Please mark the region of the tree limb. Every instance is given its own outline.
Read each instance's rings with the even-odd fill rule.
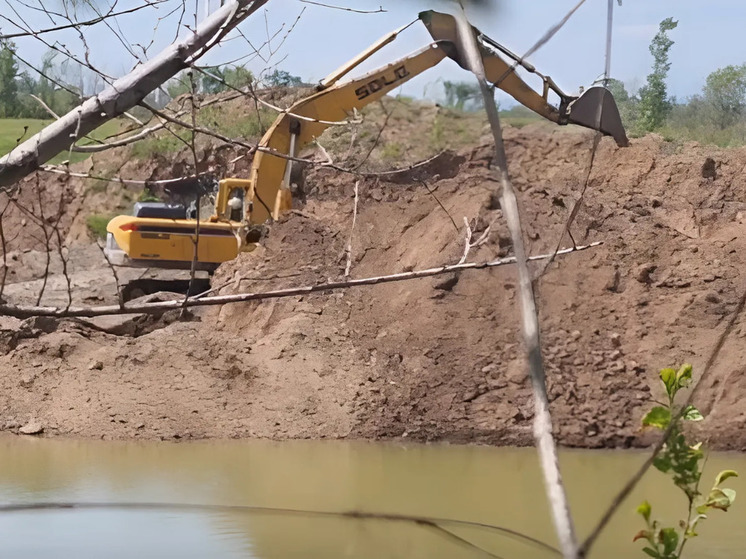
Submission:
[[[507,161],[500,122],[493,91],[487,82],[483,62],[474,32],[461,5],[461,10],[457,10],[456,15],[460,53],[469,69],[475,74],[479,83],[495,143],[495,159],[501,187],[501,205],[511,235],[518,272],[520,303],[524,341],[534,399],[534,435],[556,533],[565,559],[575,559],[579,558],[578,545],[559,466],[556,445],[553,437],[543,358],[541,352],[540,331],[530,272],[528,268],[523,239],[523,233],[516,195],[508,174]]]
[[[469,263],[450,265],[427,269],[366,278],[334,282],[262,292],[192,298],[186,303],[186,307],[201,306],[211,306],[260,300],[283,298],[371,285],[411,280],[441,275],[464,270],[480,270],[513,264],[517,261],[514,256],[487,262]],[[185,306],[184,300],[180,299],[173,301],[133,304],[90,307],[82,307],[63,309],[55,307],[21,306],[10,304],[0,304],[0,315],[10,316],[18,318],[27,318],[35,316],[46,316],[63,318],[70,317],[88,317],[129,314],[158,314],[168,310],[178,310]],[[560,251],[562,255],[593,248],[602,244],[600,241],[588,245],[571,248]],[[527,260],[539,260],[547,258],[552,254],[531,256]]]

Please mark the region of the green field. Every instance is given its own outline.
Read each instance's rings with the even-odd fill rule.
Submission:
[[[19,143],[31,137],[53,121],[51,120],[27,119],[0,119],[0,156],[6,154],[14,148]],[[95,138],[102,139],[117,132],[120,126],[120,122],[117,120],[105,123],[90,135]],[[49,163],[59,163],[68,159],[69,155],[66,151],[52,159]],[[83,160],[87,158],[88,154],[72,153],[71,162],[75,162]],[[87,139],[80,142],[83,145],[91,142]]]

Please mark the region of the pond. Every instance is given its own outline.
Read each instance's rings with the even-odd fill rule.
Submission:
[[[532,449],[338,442],[290,442],[242,441],[181,443],[148,443],[54,440],[10,437],[0,439],[0,502],[5,505],[44,503],[88,503],[88,507],[0,511],[0,556],[6,557],[60,558],[199,557],[282,559],[490,557],[465,539],[501,558],[548,558],[557,556],[539,543],[514,536],[510,531],[520,532],[552,546],[556,545],[535,454]],[[561,463],[579,533],[586,535],[614,494],[644,459],[644,453],[625,451],[563,451]],[[684,512],[685,503],[662,474],[650,472],[620,511],[594,549],[593,558],[643,557],[640,542],[632,543],[633,535],[644,526],[634,510],[644,498],[652,502],[654,514],[674,524]],[[701,526],[700,536],[688,549],[688,557],[729,558],[746,556],[746,498],[727,513],[714,512]],[[454,519],[500,526],[506,532],[448,522],[443,531],[429,524],[390,519],[303,513],[351,511]],[[709,457],[706,481],[726,466],[746,473],[746,455],[718,454]],[[743,492],[740,478],[729,485]]]

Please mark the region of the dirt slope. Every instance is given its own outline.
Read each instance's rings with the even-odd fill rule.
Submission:
[[[342,292],[201,310],[185,322],[171,317],[92,326],[70,321],[3,321],[0,387],[0,425],[12,431],[34,418],[51,434],[120,438],[225,437],[392,437],[500,444],[529,443],[532,411],[517,332],[514,271],[508,267]],[[577,242],[604,241],[602,247],[560,258],[537,283],[549,384],[557,432],[563,444],[583,446],[628,446],[645,442],[638,428],[641,411],[659,394],[655,374],[659,368],[690,360],[698,373],[744,289],[743,266],[746,150],[725,150],[695,145],[676,146],[650,135],[622,151],[606,140],[601,145],[584,203],[571,233]],[[353,278],[456,262],[463,252],[463,217],[471,219],[476,237],[492,222],[488,243],[469,252],[472,261],[509,254],[511,245],[494,196],[496,185],[489,170],[491,146],[485,145],[445,156],[413,176],[394,176],[397,182],[361,180],[359,212],[352,243]],[[264,247],[220,268],[212,285],[225,285],[222,292],[259,290],[339,279],[344,272],[353,206],[354,177],[323,169],[310,171],[306,179],[306,203],[274,225]],[[580,191],[588,164],[590,140],[587,134],[541,127],[506,130],[511,173],[519,190],[531,253],[552,251]],[[717,447],[746,449],[744,360],[746,324],[742,319],[729,338],[699,401],[713,416],[703,425]]]

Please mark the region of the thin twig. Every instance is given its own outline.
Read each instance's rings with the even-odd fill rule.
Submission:
[[[376,520],[413,523],[433,527],[438,527],[454,535],[443,526],[478,528],[495,531],[514,540],[529,543],[546,552],[558,555],[559,551],[551,545],[530,536],[508,528],[491,524],[447,518],[358,511],[324,511],[305,509],[243,505],[226,505],[191,503],[125,502],[97,503],[89,502],[67,502],[22,503],[18,504],[0,504],[0,514],[30,511],[64,509],[100,510],[113,509],[136,510],[149,509],[174,511],[197,510],[225,511],[321,517],[340,517],[361,520]],[[471,547],[495,557],[494,555],[469,541],[457,535],[461,542],[466,541]]]
[[[352,241],[355,228],[358,210],[359,192],[359,181],[356,181],[354,188],[354,196],[353,217],[346,249],[346,265],[344,275],[345,278],[349,277],[352,264]]]
[[[124,298],[119,277],[116,268],[110,259],[105,250],[105,246],[98,242],[96,242],[96,246],[98,247],[101,252],[103,257],[107,264],[115,280],[116,290],[117,294],[117,298],[120,308],[124,308]]]
[[[80,22],[73,22],[69,24],[38,30],[0,35],[0,40],[8,40],[20,37],[33,36],[35,37],[39,35],[69,29],[95,25],[110,18],[115,18],[119,16],[135,12],[145,8],[152,7],[165,1],[166,0],[156,0],[136,7],[118,12],[108,13],[96,18]]]
[[[355,9],[347,7],[337,6],[310,0],[299,0],[303,3],[314,5],[327,8],[340,10],[362,14],[368,14],[383,13],[388,12],[380,5],[378,10],[363,10]]]
[[[180,316],[183,317],[186,311],[190,293],[192,292],[195,280],[199,254],[200,228],[200,209],[202,197],[202,185],[198,182],[198,189],[196,201],[196,220],[195,235],[193,241],[193,249],[194,251],[190,269],[190,278],[182,309]],[[190,139],[189,146],[192,155],[195,175],[199,175],[199,162],[196,149],[196,133],[194,129],[196,125],[197,106],[195,102],[196,84],[193,73],[189,71],[189,75],[191,90],[190,100],[191,106],[191,121],[193,129]]]
[[[472,235],[472,230],[467,217],[464,217],[465,232],[464,251],[462,256],[459,261],[459,265],[465,263],[468,256],[469,252],[472,247],[471,243]]]
[[[441,202],[439,198],[436,195],[434,190],[430,188],[428,184],[423,180],[418,180],[427,191],[430,196],[435,200],[440,207],[447,215],[457,233],[459,232],[459,228],[454,219],[450,213]]]

